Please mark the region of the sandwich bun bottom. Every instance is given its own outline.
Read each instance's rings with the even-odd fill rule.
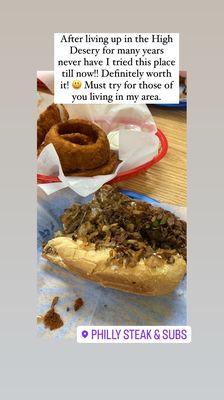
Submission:
[[[182,256],[178,254],[174,256],[175,261],[171,264],[168,264],[167,261],[156,256],[152,256],[146,260],[142,259],[133,267],[113,265],[108,263],[109,258],[110,248],[95,250],[94,245],[87,245],[80,240],[75,241],[70,237],[57,237],[51,240],[44,246],[42,256],[49,261],[60,266],[69,271],[82,277],[96,282],[102,286],[142,295],[151,296],[165,295],[171,292],[175,289],[186,273],[186,263]]]

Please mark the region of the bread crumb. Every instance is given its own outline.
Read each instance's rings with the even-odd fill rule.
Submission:
[[[37,325],[38,324],[43,322],[43,316],[42,315],[38,315],[36,318]]]

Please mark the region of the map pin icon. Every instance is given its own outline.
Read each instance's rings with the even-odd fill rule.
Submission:
[[[84,330],[83,329],[82,334],[83,338],[86,338],[88,335],[88,331]]]

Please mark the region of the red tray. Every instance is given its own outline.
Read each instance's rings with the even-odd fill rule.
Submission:
[[[140,172],[146,170],[147,170],[162,159],[166,154],[168,149],[168,143],[166,138],[162,131],[158,129],[156,134],[158,137],[160,141],[160,149],[158,155],[156,156],[150,161],[135,168],[131,169],[131,170],[119,173],[115,178],[110,181],[110,183],[120,182],[121,181],[129,179],[136,175]],[[60,181],[59,177],[53,176],[49,176],[38,174],[37,175],[37,183],[42,184],[47,183],[51,183],[60,182]]]

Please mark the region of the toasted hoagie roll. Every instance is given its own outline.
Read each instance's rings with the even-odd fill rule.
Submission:
[[[141,259],[134,267],[128,267],[128,265],[116,265],[115,262],[110,262],[110,253],[112,249],[108,248],[103,248],[96,250],[93,245],[87,245],[80,240],[74,240],[70,237],[65,237],[57,237],[49,241],[43,248],[43,257],[49,261],[62,267],[73,273],[77,274],[82,277],[96,282],[103,286],[138,294],[152,296],[168,294],[174,290],[183,277],[186,271],[186,263],[182,256],[177,254],[173,256],[172,264],[169,260],[162,258],[162,251],[159,251],[153,255],[145,259]]]

